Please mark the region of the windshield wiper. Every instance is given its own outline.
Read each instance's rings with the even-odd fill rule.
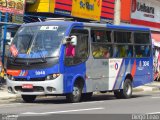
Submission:
[[[39,52],[40,57],[42,61],[42,62],[46,63],[47,62],[46,58],[43,54],[42,48],[41,50],[38,46],[38,50],[37,48],[38,51],[36,52]]]

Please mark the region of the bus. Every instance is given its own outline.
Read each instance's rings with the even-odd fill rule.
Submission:
[[[152,50],[151,33],[149,28],[140,27],[128,25],[115,25],[99,23],[95,23],[58,20],[51,20],[42,22],[23,24],[17,32],[10,46],[8,55],[7,56],[7,81],[8,91],[15,94],[20,94],[22,98],[25,102],[34,102],[38,95],[51,95],[55,96],[64,95],[69,102],[78,102],[89,99],[92,97],[93,92],[99,92],[103,93],[108,92],[114,92],[115,98],[130,98],[132,95],[132,88],[135,87],[140,86],[153,81],[153,65]]]

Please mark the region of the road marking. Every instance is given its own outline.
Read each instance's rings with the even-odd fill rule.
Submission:
[[[154,112],[152,113],[147,113],[150,114],[160,114],[160,112]]]
[[[47,112],[39,113],[31,112],[21,113],[21,115],[46,115],[51,114],[64,113],[74,112],[87,111],[97,110],[101,110],[105,108],[101,107],[98,107],[100,108],[93,108],[81,109],[71,110],[59,111]]]
[[[92,102],[87,102],[75,103],[71,103],[74,104],[88,104],[99,103],[103,103],[105,101],[94,101]]]

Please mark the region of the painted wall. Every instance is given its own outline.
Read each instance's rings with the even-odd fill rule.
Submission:
[[[121,0],[121,21],[124,22],[130,23],[131,19],[131,8],[132,0]]]

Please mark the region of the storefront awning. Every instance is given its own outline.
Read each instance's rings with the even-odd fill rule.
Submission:
[[[157,33],[153,33],[151,34],[152,38],[152,42],[154,46],[160,47],[160,32],[159,34]]]

